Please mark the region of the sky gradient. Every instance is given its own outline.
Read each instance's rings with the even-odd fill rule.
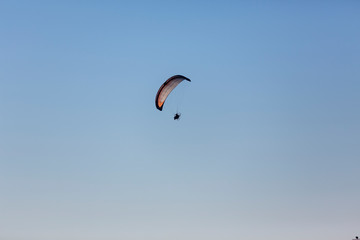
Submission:
[[[170,239],[202,240],[253,240],[257,239],[280,240],[351,239],[360,233],[360,25],[360,1],[181,1],[0,1],[0,240],[166,240]],[[175,95],[166,102],[163,113],[155,109],[154,99],[158,88],[169,76],[181,74],[193,80],[187,86],[181,106],[182,120],[173,122]]]

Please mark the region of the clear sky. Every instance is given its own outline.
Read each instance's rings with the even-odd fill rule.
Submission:
[[[0,1],[0,240],[181,240],[255,240],[259,239],[280,240],[351,239],[360,232],[360,1],[81,1],[5,1]],[[181,107],[182,120],[173,122],[170,98],[162,112],[155,109],[154,98],[160,85],[169,77],[179,73],[190,78]]]

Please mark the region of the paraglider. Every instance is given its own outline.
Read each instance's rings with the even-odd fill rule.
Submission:
[[[155,101],[155,105],[158,110],[162,111],[165,101],[169,95],[181,82],[185,80],[190,82],[192,81],[188,78],[184,76],[180,75],[175,75],[171,77],[164,82],[159,89],[156,95]],[[174,116],[174,120],[179,120],[181,115],[181,114],[177,112]]]

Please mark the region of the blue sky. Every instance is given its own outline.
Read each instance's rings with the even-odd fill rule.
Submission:
[[[349,239],[359,234],[360,106],[360,3],[356,1],[255,1],[1,1],[0,9],[0,240],[145,239],[149,240],[186,239],[237,239],[301,240],[308,239]],[[181,105],[182,118],[179,122],[171,120],[178,95],[170,96],[162,112],[155,110],[154,99],[157,89],[169,76],[182,73],[193,81],[183,88],[185,95]]]

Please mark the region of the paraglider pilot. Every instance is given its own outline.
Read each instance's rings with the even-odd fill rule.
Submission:
[[[181,115],[180,113],[176,113],[174,116],[174,120],[179,120]]]

